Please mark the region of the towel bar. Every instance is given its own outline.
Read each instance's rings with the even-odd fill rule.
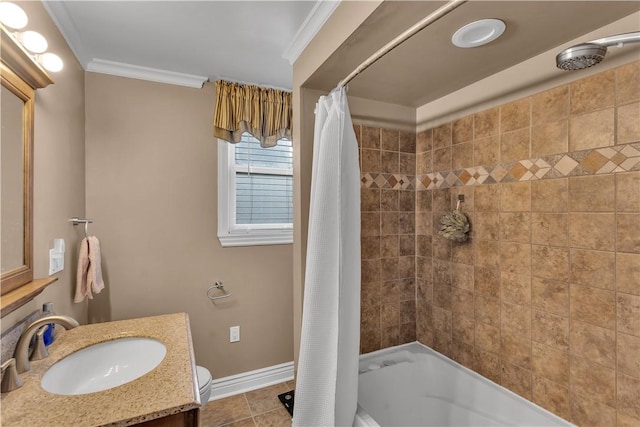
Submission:
[[[213,301],[219,299],[227,298],[233,295],[231,294],[233,293],[225,291],[223,283],[220,281],[216,281],[214,285],[210,286],[207,291],[207,297],[211,300]],[[220,290],[224,293],[223,295],[215,296],[211,295],[211,291],[215,289]]]
[[[84,224],[84,227],[85,237],[88,238],[88,225],[89,223],[93,223],[93,219],[79,219],[78,217],[74,217],[68,220],[75,226],[82,223]]]

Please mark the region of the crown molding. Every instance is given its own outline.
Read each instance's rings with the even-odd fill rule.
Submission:
[[[137,79],[170,84],[195,88],[202,88],[203,84],[208,80],[208,77],[187,74],[145,67],[129,64],[99,59],[94,58],[87,65],[86,70],[93,72],[118,76]]]
[[[81,38],[74,23],[65,6],[64,2],[59,1],[43,0],[42,4],[49,14],[51,18],[74,54],[76,58],[83,68],[86,69],[91,58],[87,53]]]
[[[282,57],[288,61],[291,66],[295,61],[332,14],[342,0],[318,0],[297,31],[290,45],[284,51]]]

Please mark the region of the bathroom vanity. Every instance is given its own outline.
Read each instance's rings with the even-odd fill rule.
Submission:
[[[58,334],[55,342],[49,348],[49,355],[46,359],[31,362],[31,370],[20,375],[25,384],[21,388],[1,395],[1,426],[49,425],[62,426],[97,426],[108,425],[121,426],[139,424],[147,426],[197,426],[200,406],[195,364],[188,316],[184,313],[165,315],[80,326]],[[41,384],[42,378],[49,368],[57,362],[78,351],[99,343],[132,337],[142,337],[157,340],[166,347],[166,355],[154,369],[135,380],[106,390],[86,394],[70,395],[53,394],[44,390]]]

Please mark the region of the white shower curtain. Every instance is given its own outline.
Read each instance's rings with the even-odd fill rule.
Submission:
[[[327,96],[320,97],[316,106],[313,163],[304,296],[302,333],[298,365],[293,423],[295,427],[310,426],[352,426],[357,406],[360,311],[360,179],[357,144],[349,111],[345,88],[337,88]]]

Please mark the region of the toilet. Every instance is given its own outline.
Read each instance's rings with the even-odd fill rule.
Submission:
[[[209,371],[205,368],[201,366],[196,366],[197,380],[198,384],[201,403],[201,408],[203,408],[208,402],[211,393],[212,377]]]

